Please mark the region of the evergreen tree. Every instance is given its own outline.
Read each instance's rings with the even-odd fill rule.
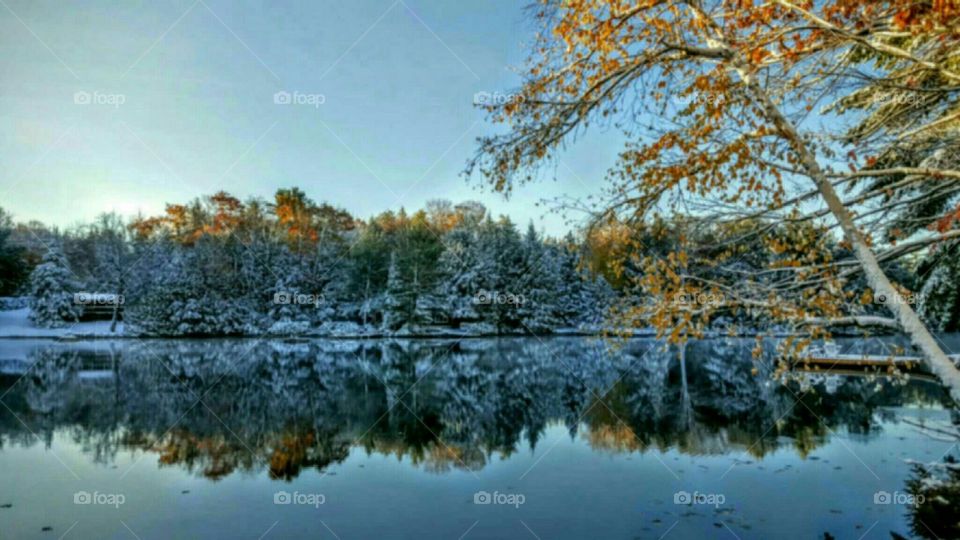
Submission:
[[[0,208],[0,296],[10,296],[16,293],[29,276],[29,270],[25,259],[26,251],[23,247],[11,245],[12,221],[2,208]]]
[[[77,290],[78,286],[68,266],[62,252],[51,249],[44,256],[42,263],[35,268],[30,277],[30,292],[31,296],[30,311],[30,318],[37,326],[46,327],[59,327],[64,325],[64,321],[68,320],[76,322],[81,314],[75,302],[74,294]]]
[[[925,277],[918,295],[919,301],[918,310],[932,328],[942,332],[952,332],[960,330],[960,256],[960,243],[941,247],[933,252],[929,258],[920,268],[920,274]]]
[[[383,326],[385,330],[393,331],[398,329],[410,320],[410,314],[409,291],[401,273],[396,253],[391,253],[386,291],[384,292],[383,309]]]
[[[444,236],[444,250],[438,261],[438,271],[439,275],[438,296],[446,308],[448,320],[452,326],[457,327],[464,323],[475,323],[481,319],[475,301],[477,294],[484,286],[481,274],[484,270],[478,247],[478,232],[475,223],[466,223],[456,227]]]
[[[545,246],[536,231],[531,221],[523,239],[523,264],[524,272],[520,289],[522,297],[518,306],[518,312],[525,330],[536,333],[547,333],[557,328],[561,322],[556,313],[557,295],[559,285],[554,248]]]
[[[307,292],[316,302],[313,306],[306,306],[312,310],[311,317],[317,323],[331,320],[336,317],[336,306],[342,304],[350,295],[347,288],[348,280],[344,258],[346,248],[338,242],[328,241],[319,244],[312,258],[308,260],[309,265],[305,272]]]
[[[438,260],[444,248],[437,232],[431,229],[428,217],[424,211],[418,211],[406,221],[401,223],[401,228],[396,232],[394,241],[398,267],[406,288],[403,293],[404,309],[407,321],[416,324],[428,324],[442,322],[444,318],[439,301],[435,294],[435,289],[438,276]]]
[[[378,223],[373,222],[362,228],[355,243],[348,252],[349,258],[346,263],[350,270],[347,279],[346,296],[349,301],[342,305],[337,315],[346,319],[355,319],[363,325],[376,324],[381,313],[383,296],[379,293],[386,287],[390,257],[383,230]]]
[[[479,258],[481,262],[481,281],[485,288],[476,292],[476,302],[482,318],[499,332],[514,330],[520,327],[520,314],[518,309],[522,298],[523,256],[520,236],[512,222],[505,217],[495,222],[488,218],[480,228],[479,243]]]
[[[268,301],[267,324],[292,322],[310,324],[309,314],[302,304],[301,300],[305,300],[308,293],[302,269],[297,256],[285,249],[280,257],[282,270],[271,274],[268,279],[272,279],[273,286],[270,291],[270,296]]]
[[[152,335],[180,336],[235,335],[256,332],[254,312],[231,279],[225,279],[219,265],[226,259],[220,259],[209,239],[202,239],[195,247],[189,249],[181,248],[174,250],[160,271],[157,279],[147,292],[130,306],[131,320],[136,331]]]
[[[556,283],[556,315],[563,325],[571,327],[594,326],[601,324],[606,310],[610,305],[614,294],[612,289],[602,276],[592,276],[581,268],[580,257],[575,240],[569,233],[563,243],[552,247],[555,254],[553,266],[558,275]]]

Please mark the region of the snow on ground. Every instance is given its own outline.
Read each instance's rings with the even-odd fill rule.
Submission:
[[[118,323],[116,332],[110,333],[111,320],[100,321],[88,321],[76,323],[67,323],[61,328],[41,328],[34,326],[28,317],[29,313],[29,308],[14,310],[0,311],[0,338],[43,337],[53,338],[68,337],[115,337],[123,334],[123,322]]]

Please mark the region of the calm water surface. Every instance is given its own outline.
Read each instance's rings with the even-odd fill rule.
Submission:
[[[684,356],[642,339],[611,350],[605,341],[582,338],[442,341],[141,341],[70,343],[7,341],[0,346],[0,538],[442,538],[453,539],[534,538],[548,539],[819,538],[934,538],[907,499],[912,460],[929,462],[960,453],[954,444],[920,433],[915,425],[949,426],[953,415],[939,386],[919,376],[907,380],[858,375],[778,378],[770,358],[751,359],[752,340],[712,340],[690,344]]]

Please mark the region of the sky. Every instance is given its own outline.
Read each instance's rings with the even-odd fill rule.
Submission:
[[[64,227],[86,222],[103,212],[159,214],[167,202],[182,203],[223,189],[242,199],[252,196],[270,198],[279,187],[299,186],[314,200],[332,203],[364,219],[387,209],[420,208],[430,199],[477,200],[523,225],[532,219],[539,229],[558,234],[568,230],[563,218],[534,203],[563,195],[582,197],[602,189],[604,173],[621,147],[609,133],[589,136],[566,149],[544,180],[518,189],[508,200],[485,187],[481,178],[465,179],[460,174],[476,148],[475,137],[498,131],[473,104],[477,92],[506,95],[517,89],[526,51],[536,28],[518,0],[430,0],[272,1],[222,0],[88,1],[0,0],[0,205],[18,221],[36,220]]]

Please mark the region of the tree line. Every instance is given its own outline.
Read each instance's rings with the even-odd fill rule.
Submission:
[[[433,201],[413,213],[387,211],[364,221],[328,204],[314,202],[300,188],[278,189],[272,201],[253,199],[242,201],[224,192],[167,207],[162,215],[127,219],[104,213],[93,222],[62,231],[35,222],[14,224],[6,213],[0,221],[0,264],[3,268],[3,295],[30,296],[31,317],[38,326],[64,326],[86,315],[93,305],[140,334],[169,336],[291,334],[423,334],[452,332],[475,334],[586,332],[642,327],[701,335],[708,330],[746,332],[801,329],[802,323],[789,327],[766,306],[732,301],[724,285],[745,277],[756,287],[777,288],[780,277],[770,267],[794,267],[812,252],[833,261],[852,257],[849,247],[815,224],[786,222],[770,228],[761,220],[724,224],[693,216],[661,217],[639,224],[615,219],[561,239],[545,237],[530,224],[523,233],[506,217],[495,218],[479,202]],[[916,295],[921,315],[930,326],[942,331],[956,331],[960,322],[960,267],[939,249],[913,258],[885,262],[884,271]],[[869,286],[862,277],[853,277],[851,289],[864,292],[846,304],[829,303],[828,288],[808,296],[804,309],[850,323],[880,317],[886,306],[869,296]],[[688,275],[719,285],[713,288],[697,287]]]
[[[80,317],[91,304],[116,303],[116,313],[137,333],[167,336],[335,333],[425,333],[439,329],[480,334],[535,333],[599,327],[616,294],[603,277],[587,272],[583,265],[585,245],[569,235],[561,239],[545,237],[531,225],[522,233],[507,217],[495,217],[480,204],[433,201],[417,212],[387,211],[364,221],[328,204],[314,202],[301,189],[278,189],[272,201],[253,199],[242,201],[223,191],[185,204],[169,204],[162,215],[124,220],[112,213],[63,233],[34,223],[4,228],[16,266],[32,271],[12,273],[4,294],[25,293],[31,297],[31,318],[39,326],[63,326]]]

